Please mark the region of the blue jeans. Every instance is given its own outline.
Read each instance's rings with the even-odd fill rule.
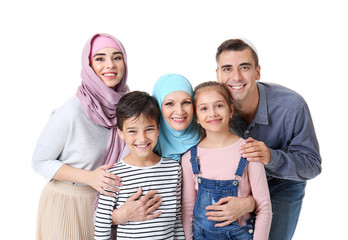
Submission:
[[[273,178],[268,181],[268,182],[272,206],[273,215],[271,228],[269,238],[269,240],[288,240],[292,239],[299,217],[305,192],[306,181],[298,181],[284,180]]]

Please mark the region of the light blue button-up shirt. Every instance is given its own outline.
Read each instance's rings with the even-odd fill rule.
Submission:
[[[309,109],[304,99],[297,93],[285,87],[275,84],[258,82],[258,89],[260,98],[257,112],[255,118],[249,125],[245,124],[245,126],[239,134],[246,139],[251,137],[259,141],[263,141],[270,150],[271,154],[271,159],[268,165],[265,166],[269,178],[273,177],[283,179],[301,181],[311,179],[321,173],[321,157],[319,151],[319,147]]]

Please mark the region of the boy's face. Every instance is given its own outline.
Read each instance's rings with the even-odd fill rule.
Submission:
[[[118,129],[118,134],[125,142],[130,151],[130,153],[133,158],[142,159],[147,160],[145,159],[153,157],[153,150],[157,143],[159,132],[159,127],[158,127],[155,119],[149,119],[142,115],[137,119],[133,117],[126,119],[123,124],[123,130]]]

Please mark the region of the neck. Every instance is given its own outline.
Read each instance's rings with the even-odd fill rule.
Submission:
[[[212,133],[212,132],[207,133],[206,137],[202,140],[199,144],[200,147],[212,149],[215,148],[220,148],[231,145],[232,144],[239,140],[239,137],[228,130],[227,130],[223,132]]]
[[[133,166],[140,167],[148,167],[152,166],[156,164],[160,161],[161,157],[154,153],[150,156],[144,157],[144,158],[137,156],[132,155],[132,153],[130,153],[125,157],[123,159],[124,162]]]
[[[257,109],[258,109],[259,99],[259,95],[257,91],[257,96],[255,97],[250,98],[241,100],[242,101],[236,101],[235,105],[238,110],[239,110],[241,115],[244,120],[245,121],[249,124],[251,123],[256,115]]]

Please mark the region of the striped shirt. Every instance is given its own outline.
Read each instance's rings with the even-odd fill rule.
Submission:
[[[117,226],[117,239],[185,239],[182,226],[181,213],[181,192],[182,176],[181,167],[178,161],[164,158],[161,158],[160,162],[150,167],[138,167],[127,164],[122,160],[115,164],[109,171],[114,174],[119,176],[122,180],[122,187],[120,187],[120,191],[115,193],[112,197],[101,194],[99,199],[95,222],[95,239],[110,239],[112,219],[112,212],[114,208],[120,208],[126,201],[130,197],[136,193],[140,186],[143,191],[143,197],[149,190],[157,190],[162,199],[162,205],[155,211],[162,211],[161,215],[155,219],[135,222],[127,222]]]

